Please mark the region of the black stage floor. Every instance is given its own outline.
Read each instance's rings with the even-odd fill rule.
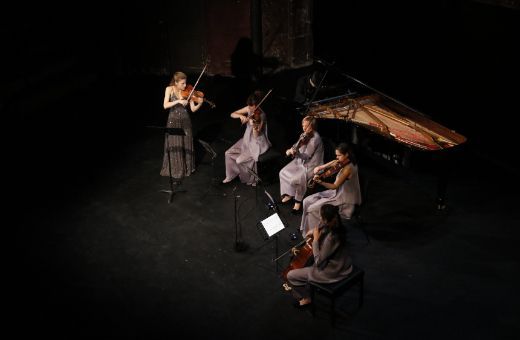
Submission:
[[[206,83],[207,95],[217,102],[217,109],[206,108],[192,115],[195,137],[209,143],[218,154],[213,164],[207,152],[197,143],[197,171],[183,180],[170,205],[161,190],[169,188],[168,179],[159,175],[163,154],[163,133],[145,126],[164,124],[167,114],[161,107],[166,78],[97,79],[35,110],[25,109],[24,123],[39,127],[37,134],[20,133],[16,139],[16,189],[12,196],[17,215],[14,242],[4,239],[13,249],[9,258],[16,268],[8,280],[16,286],[5,293],[14,302],[8,313],[17,338],[36,335],[67,339],[86,338],[131,338],[324,339],[437,339],[450,338],[483,339],[512,338],[519,335],[519,258],[517,247],[520,236],[516,177],[498,160],[469,144],[452,165],[447,192],[447,210],[436,210],[436,178],[425,172],[407,171],[360,154],[360,172],[369,185],[363,214],[369,245],[361,229],[351,228],[348,235],[355,263],[365,270],[365,300],[361,309],[355,309],[357,290],[350,291],[340,300],[339,307],[346,313],[334,328],[329,325],[326,301],[319,301],[316,317],[291,307],[291,298],[283,291],[272,258],[294,245],[289,236],[298,227],[300,218],[290,214],[291,205],[280,206],[280,214],[287,226],[279,235],[278,243],[263,240],[257,222],[273,213],[265,205],[263,187],[252,188],[235,182],[225,185],[218,184],[224,177],[223,152],[243,133],[237,120],[229,118],[229,113],[244,104],[226,78],[215,77]],[[273,99],[269,120],[274,145],[281,150],[295,142],[284,137],[299,133],[296,112],[278,110]],[[236,226],[241,228],[243,240],[250,247],[244,252],[234,251]],[[265,190],[277,198],[280,190],[276,180],[266,181]],[[286,256],[278,262],[283,269],[289,260]],[[238,209],[237,225],[234,221],[234,200]],[[275,80],[266,87],[284,85]]]

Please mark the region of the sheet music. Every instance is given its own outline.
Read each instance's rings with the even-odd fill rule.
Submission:
[[[261,223],[265,230],[268,236],[270,237],[274,235],[285,228],[285,227],[278,214],[274,212],[274,214],[265,219],[261,221]]]

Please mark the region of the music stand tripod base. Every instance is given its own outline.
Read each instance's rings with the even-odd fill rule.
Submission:
[[[149,126],[147,127],[157,129],[164,132],[167,145],[166,144],[167,152],[168,164],[169,176],[169,180],[170,190],[160,190],[160,192],[167,193],[169,194],[168,205],[173,201],[173,197],[175,193],[182,192],[186,192],[186,190],[174,190],[174,182],[179,185],[180,181],[178,180],[174,180],[172,175],[171,164],[170,146],[169,142],[168,135],[185,136],[187,132],[181,128],[175,128],[155,126]]]
[[[160,190],[160,192],[169,194],[168,204],[171,204],[173,200],[173,196],[177,193],[184,192],[186,192],[186,190],[175,190],[174,191],[173,186],[171,190]],[[178,184],[178,183],[179,182],[175,183]]]
[[[250,247],[245,242],[241,241],[236,241],[235,244],[234,248],[236,252],[241,252],[245,251]]]

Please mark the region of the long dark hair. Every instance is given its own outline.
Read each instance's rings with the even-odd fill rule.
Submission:
[[[353,152],[352,148],[349,144],[345,143],[339,143],[341,144],[337,145],[335,149],[344,155],[348,155],[348,157],[351,163],[355,165],[357,164],[357,160]]]
[[[248,97],[246,102],[248,106],[256,105],[262,100],[263,96],[263,92],[259,90],[255,91]]]
[[[337,236],[341,244],[346,241],[346,229],[341,222],[341,218],[339,214],[339,208],[331,204],[323,204],[320,209],[320,214],[322,218],[327,224],[328,228],[332,235]]]

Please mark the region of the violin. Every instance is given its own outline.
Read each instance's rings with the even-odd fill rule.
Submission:
[[[256,106],[255,111],[247,117],[248,121],[252,121],[254,130],[258,131],[259,133],[259,128],[262,123],[262,111],[260,110],[260,106],[269,95],[272,91],[272,89],[270,89],[267,93],[260,101]]]
[[[291,148],[294,152],[295,154],[299,148],[304,145],[308,143],[312,136],[312,131],[311,133],[307,133],[303,132],[300,136],[298,140]],[[294,158],[295,155],[293,154],[290,156]]]
[[[204,102],[208,103],[211,107],[211,108],[215,108],[216,105],[212,102],[208,100],[204,97],[204,93],[201,91],[195,90],[194,92],[194,88],[191,84],[187,84],[185,89],[181,91],[182,100],[183,99],[187,99],[189,98],[191,92],[191,95],[190,100],[195,102],[198,103]]]
[[[253,113],[248,116],[248,121],[252,121],[253,126],[253,130],[254,129],[259,132],[259,128],[262,123],[262,113],[257,107]]]
[[[328,166],[324,168],[319,170],[313,177],[308,180],[307,187],[309,188],[313,188],[316,182],[316,179],[321,179],[326,178],[338,173],[341,169],[347,165],[349,163],[341,163],[340,161],[336,160],[335,162]]]

